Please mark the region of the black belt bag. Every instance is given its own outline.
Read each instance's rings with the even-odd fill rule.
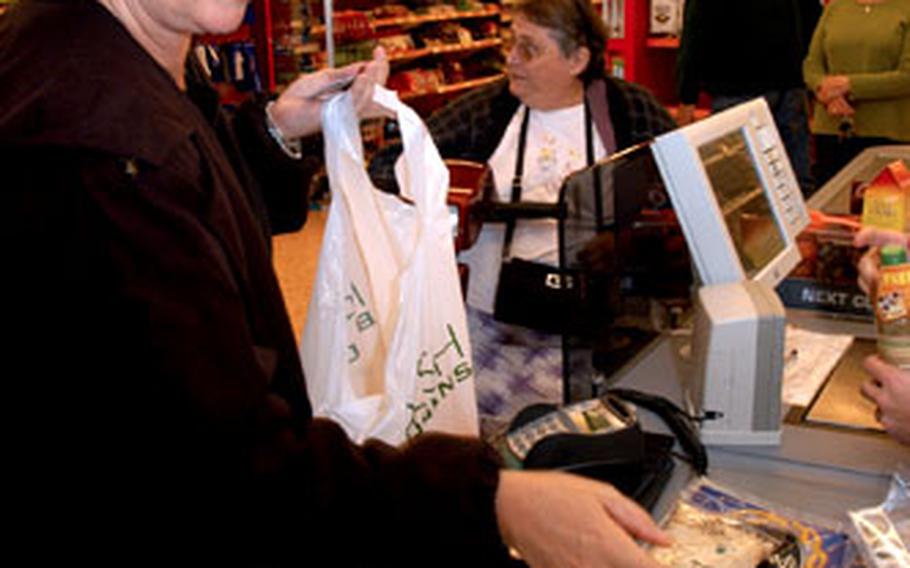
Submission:
[[[522,259],[514,258],[502,262],[494,307],[494,317],[501,322],[520,325],[552,333],[564,333],[576,326],[581,325],[584,313],[586,283],[582,272],[565,270],[556,267]]]

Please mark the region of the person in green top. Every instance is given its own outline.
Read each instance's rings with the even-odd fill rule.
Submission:
[[[812,126],[816,139],[816,177],[820,186],[835,174],[862,150],[875,145],[910,143],[910,0],[833,0],[825,9],[813,36],[803,68],[807,85],[815,92],[817,99]]]

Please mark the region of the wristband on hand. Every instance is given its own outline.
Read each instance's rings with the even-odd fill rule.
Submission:
[[[265,116],[266,126],[269,133],[285,154],[294,159],[302,159],[302,146],[299,138],[295,139],[289,139],[282,133],[280,129],[274,121],[271,114],[271,109],[275,101],[270,101],[265,108]]]

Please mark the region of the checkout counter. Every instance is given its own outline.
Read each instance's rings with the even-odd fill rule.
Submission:
[[[893,473],[899,463],[910,464],[910,447],[902,446],[883,434],[838,427],[810,425],[800,421],[792,422],[788,420],[784,424],[780,446],[708,446],[709,478],[732,489],[823,519],[844,520],[846,511],[876,505],[884,499]],[[677,402],[683,401],[682,385],[688,373],[694,372],[694,363],[684,355],[688,346],[688,338],[663,334],[618,373],[616,385],[663,395]],[[677,494],[691,479],[693,474],[686,464],[681,463],[675,468],[673,477],[652,514],[660,519],[672,504]],[[659,420],[645,411],[640,411],[641,419],[646,430],[661,431],[663,427]]]
[[[899,444],[882,432],[855,425],[838,426],[809,420],[811,406],[785,408],[781,444],[771,446],[708,446],[710,465],[708,477],[718,483],[815,518],[846,521],[846,511],[878,505],[885,498],[892,476],[899,464],[910,465],[910,447]],[[683,385],[696,369],[690,353],[691,335],[679,331],[663,333],[618,371],[609,384],[663,395],[678,403],[683,403]],[[849,213],[851,195],[857,183],[870,180],[886,164],[896,158],[910,159],[910,146],[877,148],[866,152],[816,193],[808,202],[808,207],[830,213]],[[849,411],[872,412],[871,404],[862,399],[857,386],[863,379],[856,364],[871,343],[855,340],[819,392],[813,404],[827,398],[833,412],[845,411],[844,424],[858,421]],[[822,333],[851,334],[858,338],[875,336],[871,321],[807,311],[787,309],[788,322]],[[691,468],[681,462],[652,514],[659,519],[674,502],[678,492],[693,478]],[[641,418],[646,430],[665,431],[661,422],[647,411],[641,411]],[[853,381],[853,385],[844,385],[843,381]]]
[[[899,157],[910,163],[910,146],[879,147],[863,153],[805,204],[766,104],[759,98],[658,137],[649,144],[631,147],[571,176],[564,182],[559,204],[560,268],[582,276],[589,305],[576,313],[567,309],[565,319],[576,323],[580,330],[562,334],[564,402],[586,401],[613,386],[662,396],[692,412],[712,416],[700,430],[710,461],[706,477],[736,493],[781,506],[800,519],[847,527],[847,512],[881,505],[899,465],[910,465],[910,446],[902,446],[876,428],[873,406],[862,398],[858,386],[866,378],[859,365],[875,334],[869,313],[865,320],[806,309],[785,309],[775,288],[803,262],[800,239],[810,222],[809,208],[829,213],[848,213],[855,186],[870,181],[884,166]],[[853,341],[808,407],[780,407],[780,379],[786,359],[784,321],[814,332],[855,336]],[[623,325],[633,297],[654,305],[654,297],[694,302],[692,322],[646,337],[643,348],[635,349],[635,338]],[[662,520],[696,474],[687,463],[678,463],[650,513]],[[640,406],[638,415],[644,431],[669,432],[660,417]],[[821,421],[808,419],[821,403],[832,414]],[[532,423],[521,427],[546,436],[549,428]],[[672,203],[673,223],[649,213],[667,211]],[[853,254],[852,236],[846,236],[842,252]],[[700,282],[697,288],[681,278],[695,273]],[[843,276],[842,285],[855,289],[855,278]],[[840,265],[853,266],[849,258]]]

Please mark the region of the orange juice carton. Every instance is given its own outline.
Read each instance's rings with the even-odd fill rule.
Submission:
[[[864,191],[863,198],[862,224],[866,226],[871,226],[895,231],[906,232],[910,229],[910,171],[902,160],[896,160],[886,166]]]

